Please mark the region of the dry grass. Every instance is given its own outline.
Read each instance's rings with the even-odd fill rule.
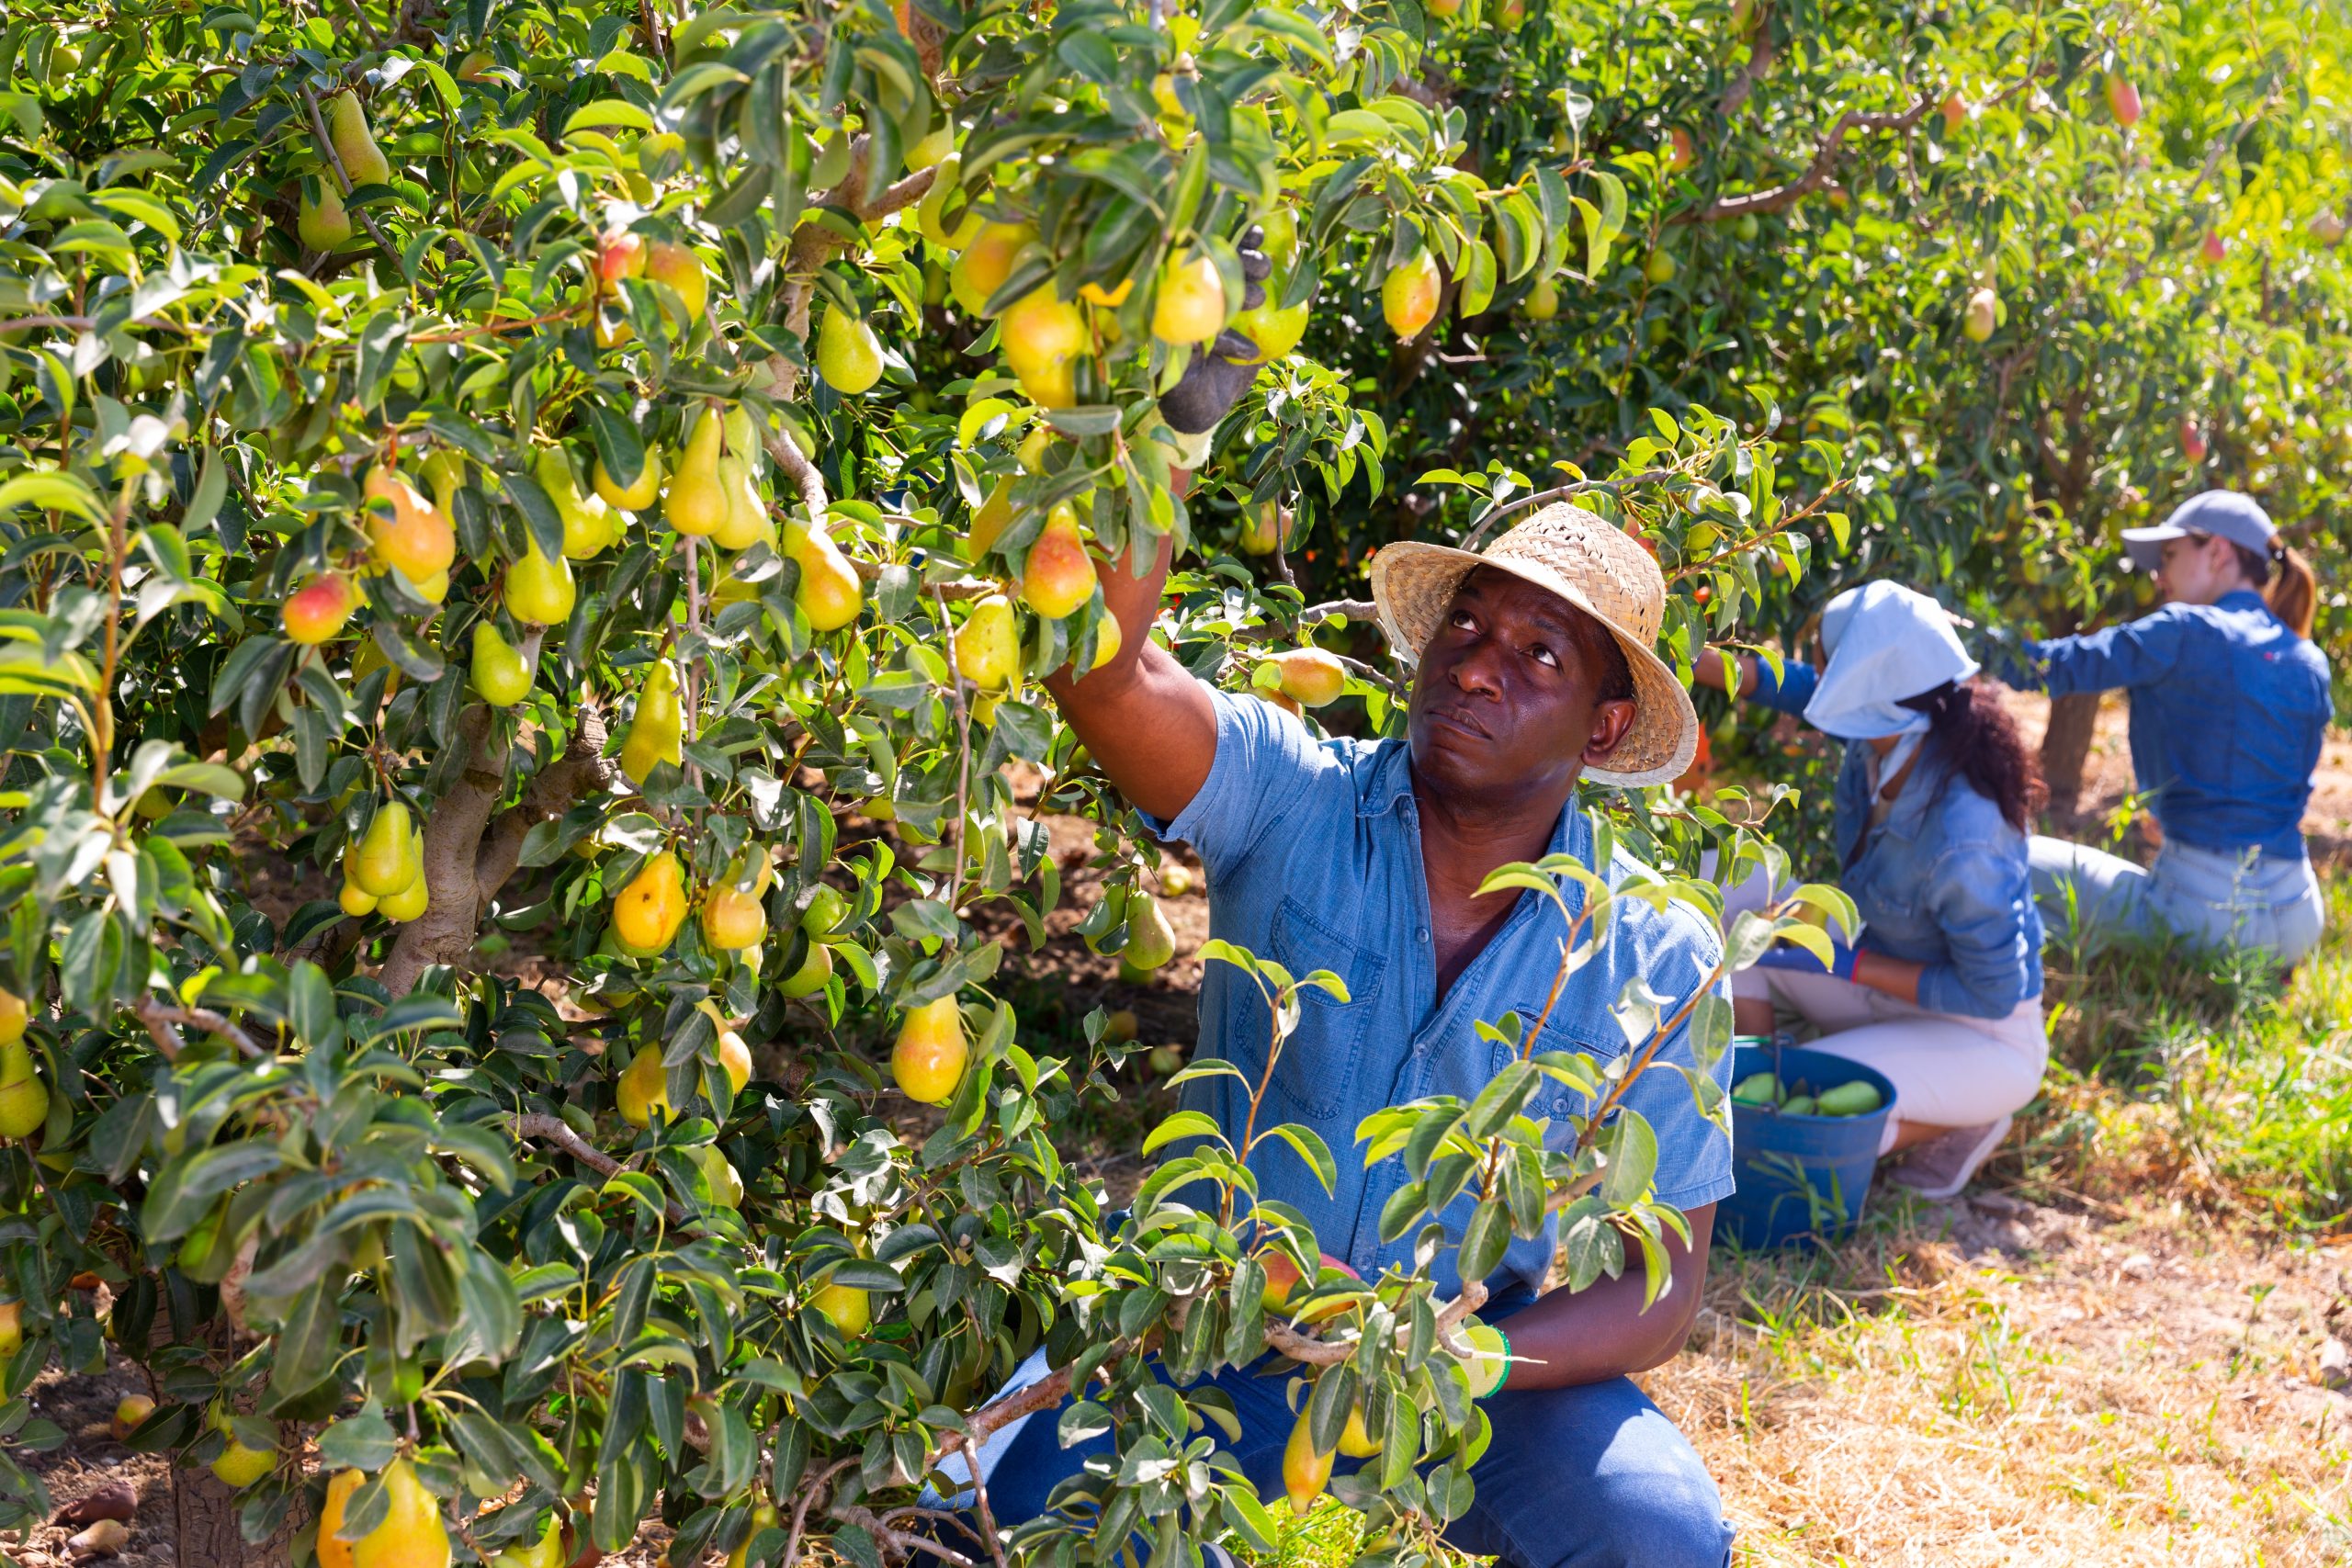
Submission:
[[[2093,1226],[2075,1217],[1997,1199],[1995,1205],[1905,1207],[1852,1245],[1804,1269],[1781,1259],[1719,1259],[1691,1352],[1649,1381],[1653,1395],[1698,1443],[1742,1532],[1742,1563],[1783,1564],[2340,1564],[2352,1558],[2352,1401],[2312,1382],[2330,1305],[2342,1301],[2352,1254],[2324,1249],[2263,1251],[2177,1214]]]

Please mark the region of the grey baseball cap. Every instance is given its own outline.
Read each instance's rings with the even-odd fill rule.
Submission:
[[[2219,536],[2267,557],[2278,529],[2256,501],[2240,492],[2210,490],[2191,497],[2178,505],[2162,526],[2120,531],[2132,562],[2142,570],[2153,572],[2159,569],[2164,542],[2194,535]]]

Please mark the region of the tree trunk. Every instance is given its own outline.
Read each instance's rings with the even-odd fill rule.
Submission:
[[[2052,698],[2048,726],[2041,746],[2041,762],[2049,792],[2049,809],[2054,818],[2072,818],[2078,811],[2084,773],[2099,705],[2098,693],[2064,694]]]
[[[243,1540],[237,1521],[241,1497],[204,1468],[174,1468],[172,1477],[176,1563],[186,1568],[290,1568],[292,1539],[307,1519],[299,1503],[289,1513],[286,1523],[266,1542],[251,1545]]]

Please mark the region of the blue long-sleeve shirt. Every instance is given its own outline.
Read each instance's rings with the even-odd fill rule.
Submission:
[[[2032,897],[2026,837],[1929,743],[1883,822],[1870,829],[1871,796],[1869,741],[1849,741],[1834,795],[1836,840],[1845,868],[1838,879],[1864,920],[1860,947],[1921,965],[1918,1004],[1933,1012],[2000,1019],[2042,990],[2042,922]],[[1818,684],[1819,672],[1810,665],[1790,661],[1778,680],[1761,660],[1754,700],[1800,716]]]
[[[2015,684],[2040,685],[2054,695],[2122,688],[2130,691],[2130,743],[2138,789],[2153,795],[2153,810],[2167,839],[2207,850],[2232,852],[2251,848],[2293,859],[2305,853],[2301,827],[2332,710],[2329,667],[2322,651],[2273,615],[2257,592],[2240,589],[2211,605],[2170,604],[2143,617],[2084,636],[2026,643],[2028,668],[2003,673]]]

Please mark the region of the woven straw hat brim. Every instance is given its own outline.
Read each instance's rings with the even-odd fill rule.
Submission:
[[[1483,556],[1450,547],[1409,541],[1383,546],[1373,560],[1372,590],[1383,627],[1396,651],[1415,664],[1464,578],[1477,566],[1493,567],[1553,592],[1590,615],[1609,632],[1625,654],[1634,687],[1635,720],[1604,768],[1587,768],[1584,776],[1599,784],[1631,788],[1669,782],[1686,773],[1696,752],[1700,724],[1688,691],[1653,649],[1619,628],[1573,581],[1534,561]]]

